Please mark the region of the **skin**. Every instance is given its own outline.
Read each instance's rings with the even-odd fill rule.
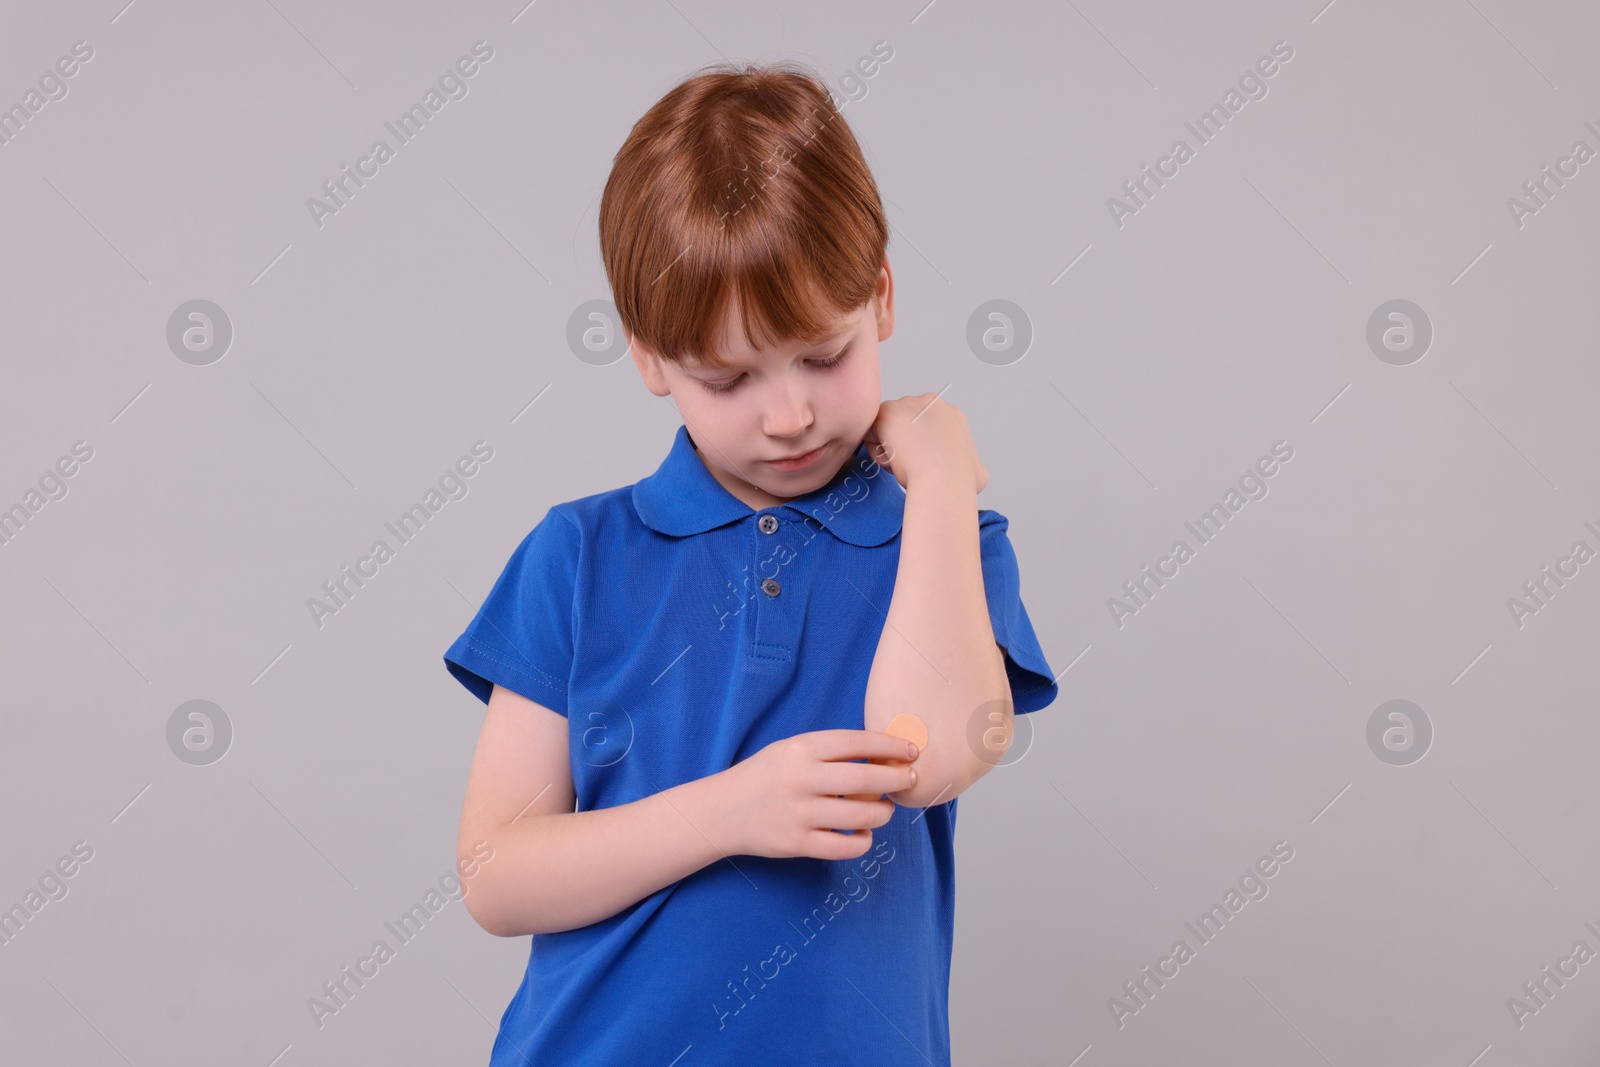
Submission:
[[[737,307],[730,308],[717,348],[734,369],[722,370],[694,361],[681,366],[663,359],[630,333],[630,351],[648,389],[657,396],[671,395],[693,439],[702,462],[721,485],[754,510],[775,506],[824,486],[850,459],[880,417],[882,391],[878,345],[891,336],[894,324],[893,279],[887,259],[880,270],[875,296],[859,309],[838,317],[839,337],[809,345],[799,340],[765,349],[755,349],[737,328]],[[802,471],[784,472],[764,461],[806,452],[821,445],[827,449],[820,460]],[[711,393],[706,386],[736,383],[728,393]],[[844,359],[832,368],[818,365],[843,351]]]
[[[1013,717],[1003,651],[995,641],[982,577],[977,495],[988,481],[963,413],[931,392],[885,402],[872,432],[882,446],[875,457],[906,489],[896,582],[869,675],[864,701],[864,725],[868,731],[886,731],[899,715],[916,716],[926,728],[926,742],[915,762],[920,781],[889,796],[903,806],[926,807],[956,798],[996,765],[1011,742]]]

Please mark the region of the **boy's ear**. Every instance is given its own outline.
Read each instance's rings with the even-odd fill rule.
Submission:
[[[893,281],[888,259],[886,258],[880,271],[874,299],[879,342],[886,340],[891,336],[894,324]]]
[[[671,391],[661,368],[661,362],[658,356],[630,333],[624,330],[624,334],[628,344],[628,350],[650,392],[657,396],[669,396]]]

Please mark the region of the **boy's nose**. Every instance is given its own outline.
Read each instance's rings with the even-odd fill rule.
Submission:
[[[809,405],[803,394],[799,390],[779,389],[771,404],[767,407],[764,431],[772,437],[786,438],[798,436],[808,429],[813,420],[809,409]]]

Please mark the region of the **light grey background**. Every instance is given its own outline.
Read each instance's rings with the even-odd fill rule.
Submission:
[[[19,902],[78,840],[94,854],[0,954],[3,1060],[41,1064],[482,1063],[526,962],[528,940],[490,938],[453,902],[319,1030],[306,1005],[447,871],[481,710],[440,661],[520,539],[551,504],[632,482],[656,469],[680,420],[624,360],[597,368],[567,348],[568,315],[606,291],[595,214],[612,156],[639,114],[693,68],[721,59],[799,58],[837,82],[881,39],[894,57],[842,99],[887,201],[899,327],[882,349],[886,396],[936,390],[965,411],[992,478],[979,503],[1009,515],[1030,614],[1062,687],[1026,755],[962,797],[951,1024],[959,1064],[1591,1064],[1600,1052],[1600,963],[1590,962],[1519,1026],[1506,1002],[1600,926],[1595,793],[1600,563],[1590,562],[1520,628],[1506,602],[1580,540],[1599,550],[1595,264],[1600,162],[1589,162],[1519,227],[1507,202],[1581,140],[1600,150],[1599,14],[1579,2],[1108,3],[800,5],[712,3],[210,4],[11,5],[0,19],[0,105],[16,102],[80,39],[95,55],[0,153],[6,227],[0,270],[0,505],[16,504],[81,439],[95,454],[0,552],[4,629],[3,908]],[[315,626],[306,604],[481,438],[495,458],[336,615]],[[306,205],[479,39],[495,54],[428,126],[319,229]],[[1279,440],[1295,457],[1120,628],[1107,604]],[[1119,228],[1106,202],[1168,150],[1278,40],[1295,51],[1224,129]],[[996,367],[967,348],[968,316],[992,298],[1022,307],[1035,335],[1024,359]],[[1367,719],[1389,699],[1415,701],[1435,731],[1424,759],[1396,767],[1368,748]],[[1368,316],[1394,298],[1420,305],[1435,334],[1422,360],[1395,367],[1367,347]],[[196,698],[222,707],[235,733],[223,760],[193,767],[168,750],[168,718]],[[196,298],[223,308],[235,334],[223,359],[194,367],[167,346],[168,317]],[[1186,930],[1279,840],[1295,853],[1209,945]],[[1183,938],[1195,956],[1120,1027],[1108,1002]]]

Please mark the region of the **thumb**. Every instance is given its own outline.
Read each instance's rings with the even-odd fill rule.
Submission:
[[[869,455],[878,465],[888,469],[894,457],[894,448],[884,441],[873,440],[869,438],[866,442],[869,449]]]

